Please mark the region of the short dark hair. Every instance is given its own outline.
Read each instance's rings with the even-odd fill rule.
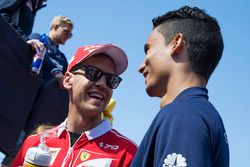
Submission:
[[[205,11],[195,7],[184,6],[180,9],[168,12],[161,16],[157,17],[152,20],[153,24],[153,30],[157,27],[159,32],[163,35],[167,44],[172,40],[177,33],[182,33],[187,46],[187,49],[192,70],[197,74],[204,76],[207,81],[213,72],[219,62],[221,58],[224,46],[222,37],[219,25],[216,19],[208,15]]]

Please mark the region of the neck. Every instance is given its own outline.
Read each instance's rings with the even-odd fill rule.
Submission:
[[[193,73],[189,74],[183,74],[182,73],[183,77],[179,75],[175,75],[175,77],[170,79],[169,79],[168,83],[166,87],[166,93],[162,96],[160,104],[160,108],[161,108],[170,103],[183,91],[186,89],[193,87],[206,87],[206,81],[203,76],[199,76]],[[182,78],[184,79],[179,79]]]
[[[80,133],[78,134],[84,133],[84,132],[93,128],[100,124],[102,122],[101,115],[95,116],[87,115],[89,114],[85,113],[89,111],[80,111],[75,109],[71,107],[69,107],[69,111],[67,123],[67,127],[69,131],[75,133]]]
[[[52,41],[54,44],[54,46],[55,44],[58,48],[59,44],[56,40],[56,38],[51,34],[53,33],[49,33],[49,37]]]

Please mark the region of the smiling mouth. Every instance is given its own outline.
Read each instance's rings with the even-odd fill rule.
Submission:
[[[148,72],[144,72],[143,74],[144,78],[146,78],[148,74]]]
[[[103,101],[104,100],[104,96],[101,94],[93,92],[91,92],[90,94],[89,92],[89,97],[99,100]]]
[[[147,83],[147,79],[148,73],[146,72],[144,73],[143,74],[143,75],[145,79],[145,85]]]

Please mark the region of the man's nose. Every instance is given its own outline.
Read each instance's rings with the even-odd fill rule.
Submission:
[[[107,87],[106,82],[106,78],[104,74],[97,82],[96,80],[96,85],[100,87]]]
[[[144,62],[139,66],[138,71],[138,72],[143,73],[143,72],[145,68],[145,63]]]

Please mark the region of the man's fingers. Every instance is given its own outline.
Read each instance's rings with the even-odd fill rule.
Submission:
[[[43,43],[36,39],[30,39],[32,40],[28,40],[27,42],[30,46],[31,44],[32,49],[35,50],[37,51],[35,52],[43,52],[45,49],[45,47]]]

